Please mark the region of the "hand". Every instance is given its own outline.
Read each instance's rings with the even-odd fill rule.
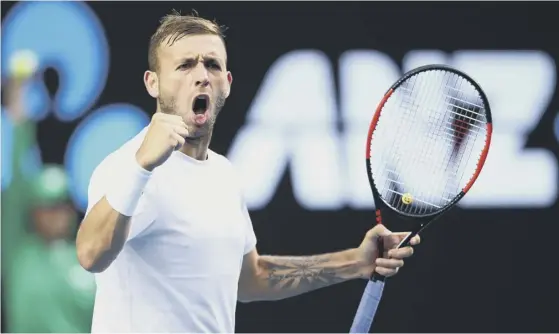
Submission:
[[[20,124],[25,122],[28,120],[26,100],[25,99],[25,86],[33,77],[36,73],[38,66],[37,56],[31,50],[17,50],[9,59],[8,75],[6,89],[6,107],[7,114],[11,119],[14,124]]]
[[[363,264],[362,272],[367,280],[374,271],[386,277],[394,276],[404,264],[404,259],[410,257],[413,253],[413,247],[407,246],[402,248],[396,249],[400,242],[408,236],[410,232],[393,233],[387,229],[384,225],[377,225],[368,231],[363,241],[357,250],[358,261]],[[379,239],[382,237],[384,254],[380,257],[378,245]],[[410,240],[410,245],[416,245],[420,243],[420,237],[417,235]]]
[[[33,51],[29,50],[17,50],[10,56],[9,61],[9,73],[12,80],[18,81],[22,80],[26,80],[33,76],[36,72],[39,65],[37,55]]]
[[[186,125],[180,116],[165,114],[158,112],[153,116],[144,139],[136,154],[136,159],[142,168],[151,171],[165,162],[169,158],[173,151],[180,149],[185,144],[185,138],[189,133]]]

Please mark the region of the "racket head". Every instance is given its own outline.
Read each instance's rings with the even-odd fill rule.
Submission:
[[[469,190],[477,179],[484,165],[489,150],[492,133],[492,120],[490,106],[486,95],[478,83],[467,74],[446,65],[427,65],[409,71],[390,87],[380,102],[370,123],[366,145],[366,168],[377,211],[377,222],[382,223],[381,211],[387,208],[401,216],[419,222],[423,226],[454,206]]]

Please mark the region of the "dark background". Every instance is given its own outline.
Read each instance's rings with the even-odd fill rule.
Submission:
[[[245,115],[270,65],[281,55],[295,49],[316,49],[324,51],[334,64],[344,51],[352,49],[378,49],[399,62],[408,51],[415,49],[437,49],[449,52],[464,49],[541,49],[559,61],[558,25],[554,3],[478,2],[213,2],[88,2],[102,23],[110,45],[110,71],[106,86],[94,107],[117,102],[131,102],[151,114],[155,103],[144,90],[142,75],[147,66],[147,46],[160,18],[174,8],[188,13],[194,8],[204,17],[215,18],[228,27],[229,66],[234,74],[233,92],[219,120],[212,144],[214,150],[225,155],[238,129],[245,123]],[[559,202],[547,208],[454,210],[422,235],[423,242],[398,275],[389,281],[373,329],[379,332],[559,332],[556,316],[559,305],[559,268],[556,262]],[[374,222],[373,210],[312,211],[303,209],[294,199],[288,170],[272,201],[264,209],[251,211],[260,253],[297,255],[327,252],[356,246]],[[366,281],[353,281],[282,301],[239,304],[237,316],[237,332],[347,332],[350,325]],[[71,122],[62,122],[51,115],[40,122],[39,137],[43,162],[63,162],[66,142],[83,117]],[[559,157],[559,147],[553,135],[552,123],[559,107],[559,100],[556,94],[542,119],[529,138],[527,146],[545,148]],[[47,79],[52,89],[56,89],[56,75],[50,72]],[[2,18],[13,4],[2,2]],[[523,176],[513,175],[510,183]]]

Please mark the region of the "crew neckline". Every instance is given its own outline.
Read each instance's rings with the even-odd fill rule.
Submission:
[[[206,160],[201,161],[193,158],[179,151],[174,151],[171,156],[172,156],[176,157],[179,161],[183,161],[194,165],[203,166],[209,165],[213,159],[214,152],[212,151],[208,148],[207,152],[207,156]],[[142,136],[145,136],[148,130],[148,126],[147,126],[140,132]]]
[[[174,156],[178,159],[185,162],[190,164],[202,166],[210,164],[212,160],[212,155],[210,150],[208,149],[207,153],[207,157],[205,160],[201,160],[195,159],[179,151],[175,151],[171,154]]]

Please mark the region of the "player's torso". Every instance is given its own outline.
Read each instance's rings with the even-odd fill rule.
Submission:
[[[155,170],[151,181],[156,185],[148,188],[155,193],[149,193],[157,206],[157,220],[136,238],[127,243],[112,267],[126,291],[120,294],[123,303],[128,308],[130,323],[128,328],[132,331],[203,332],[230,332],[234,330],[234,324],[238,282],[245,245],[246,232],[240,194],[220,165],[211,166],[186,164],[174,156]]]
[[[150,240],[146,257],[158,262],[158,267],[161,274],[194,276],[237,275],[241,264],[246,236],[245,223],[241,203],[241,195],[232,181],[227,169],[217,163],[206,165],[195,165],[185,162],[175,155],[157,171],[154,180],[156,182],[157,220],[148,231],[149,235],[145,240]]]

